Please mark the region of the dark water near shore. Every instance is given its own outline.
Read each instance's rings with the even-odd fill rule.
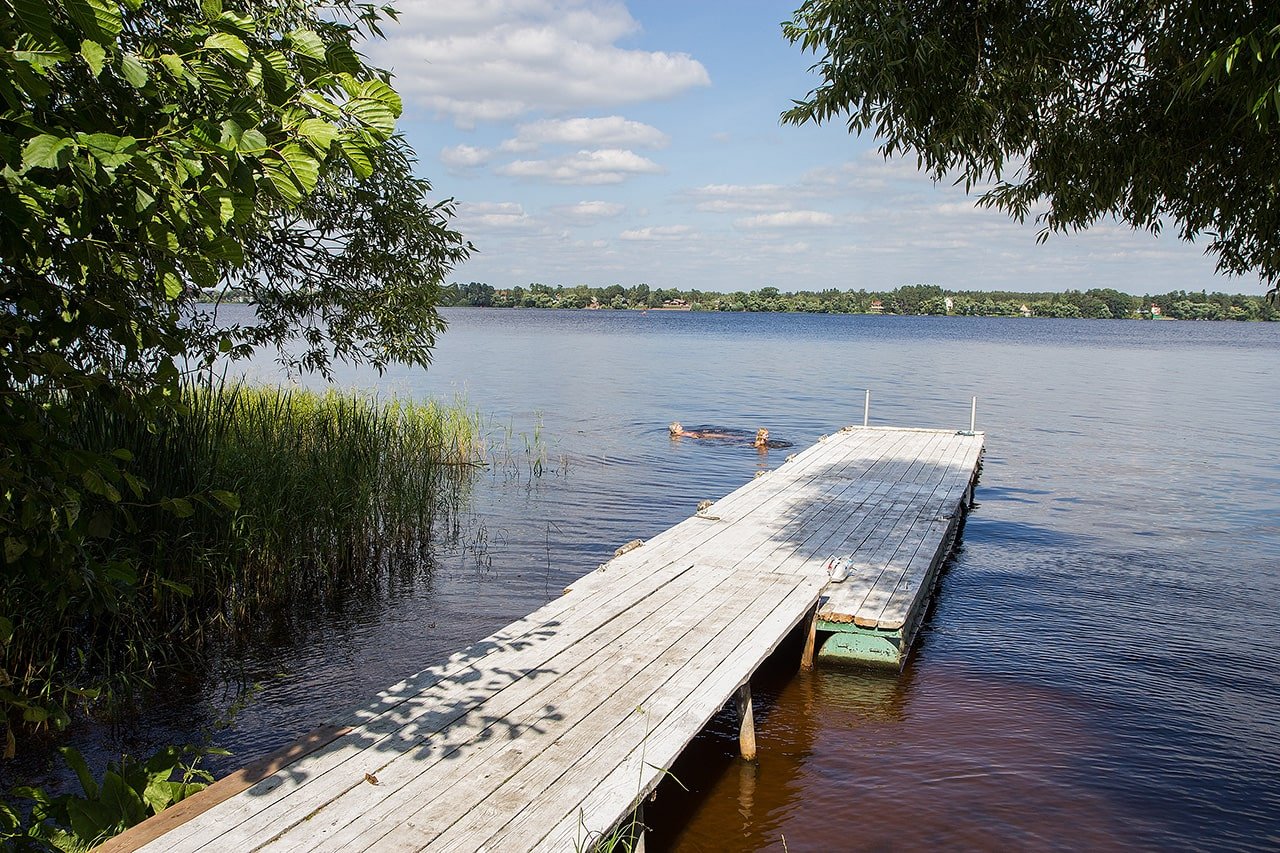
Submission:
[[[1059,848],[1264,849],[1280,847],[1280,378],[1280,324],[1177,323],[657,313],[454,310],[430,370],[343,374],[340,381],[408,397],[465,395],[473,408],[499,419],[492,435],[508,462],[476,478],[453,545],[441,545],[436,570],[401,579],[315,615],[284,644],[245,655],[221,687],[198,686],[114,732],[80,730],[76,741],[96,752],[205,737],[234,751],[220,772],[287,741],[404,676],[534,609],[630,539],[649,537],[781,460],[738,445],[668,440],[668,421],[755,429],[802,447],[862,415],[862,389],[871,388],[873,424],[965,427],[974,394],[988,450],[977,502],[910,665],[900,678],[830,667],[808,674],[775,665],[757,684],[758,767],[736,762],[731,719],[718,719],[675,770],[691,793],[666,783],[647,815],[656,828],[650,850],[819,850]],[[245,683],[261,685],[228,726],[212,728]],[[537,431],[543,470],[533,477],[524,445]],[[253,375],[275,375],[265,361]]]

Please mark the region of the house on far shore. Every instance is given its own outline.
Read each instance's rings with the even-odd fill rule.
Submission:
[[[687,300],[680,298],[665,300],[660,307],[654,310],[681,311],[687,311],[691,310],[692,306]]]
[[[954,299],[948,295],[944,300],[945,310],[946,314],[949,315],[953,313],[954,309]]]
[[[1020,306],[1019,310],[1020,316],[1028,318],[1032,316],[1032,309],[1025,303]]]
[[[875,299],[871,301],[868,309],[868,313],[875,314],[882,314],[884,309],[882,300]]]
[[[1153,319],[1162,317],[1162,312],[1161,308],[1157,305],[1153,303],[1150,307],[1150,312]]]

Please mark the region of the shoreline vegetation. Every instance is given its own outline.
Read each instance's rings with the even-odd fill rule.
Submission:
[[[550,286],[537,284],[500,291],[480,282],[452,285],[441,304],[456,306],[639,310],[916,315],[931,315],[1116,319],[1280,320],[1280,309],[1261,296],[1234,294],[1175,291],[1166,294],[1135,296],[1110,289],[1040,293],[1004,291],[949,291],[935,285],[907,285],[888,292],[837,290],[783,292],[773,286],[750,292],[718,293],[672,289],[652,289],[642,283],[627,290],[618,285],[603,288]]]
[[[1110,289],[1070,290],[1058,293],[1003,291],[952,291],[933,285],[906,285],[891,291],[837,290],[783,292],[772,286],[749,292],[723,293],[673,289],[652,289],[643,283],[627,289],[618,284],[603,288],[551,286],[537,283],[500,290],[481,282],[464,284],[454,283],[443,291],[440,305],[450,307],[535,308],[554,309],[752,312],[1069,318],[1080,319],[1156,319],[1256,321],[1280,321],[1280,306],[1259,295],[1178,291],[1137,296]],[[202,303],[252,303],[249,291],[202,292],[197,298]]]
[[[469,471],[486,463],[480,418],[461,401],[450,403],[381,400],[361,392],[205,383],[183,383],[178,404],[145,418],[109,407],[92,398],[72,400],[62,439],[78,453],[111,453],[125,472],[120,484],[93,478],[82,501],[59,510],[92,518],[83,547],[87,565],[101,566],[73,587],[58,582],[63,574],[11,578],[0,591],[4,613],[24,614],[6,627],[5,668],[11,678],[0,694],[5,713],[26,723],[8,728],[8,755],[18,747],[16,735],[64,727],[78,708],[110,712],[145,696],[167,672],[194,666],[218,648],[252,639],[268,626],[262,614],[289,614],[299,602],[323,601],[389,569],[430,567],[429,544],[465,496]]]

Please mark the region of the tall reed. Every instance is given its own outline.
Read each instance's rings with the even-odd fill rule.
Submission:
[[[82,403],[71,422],[71,441],[85,451],[122,454],[137,485],[108,516],[82,587],[49,594],[11,583],[2,589],[4,611],[23,614],[3,652],[9,681],[0,692],[0,702],[56,697],[72,685],[117,691],[145,682],[167,664],[190,661],[213,640],[252,629],[266,615],[339,591],[392,565],[423,565],[433,530],[466,489],[468,468],[483,462],[479,418],[461,403],[383,401],[358,393],[233,385],[185,387],[180,405],[151,419],[134,418],[102,405]]]

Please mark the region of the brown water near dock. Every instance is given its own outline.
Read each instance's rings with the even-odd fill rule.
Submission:
[[[826,665],[808,673],[776,661],[755,685],[758,762],[745,762],[737,757],[733,715],[724,713],[692,744],[645,813],[653,830],[648,849],[677,851],[768,850],[783,851],[876,850],[1141,849],[1143,835],[1105,796],[1060,781],[1065,764],[1098,748],[1086,709],[1072,707],[1071,696],[994,682],[975,672],[906,669],[902,676]]]

